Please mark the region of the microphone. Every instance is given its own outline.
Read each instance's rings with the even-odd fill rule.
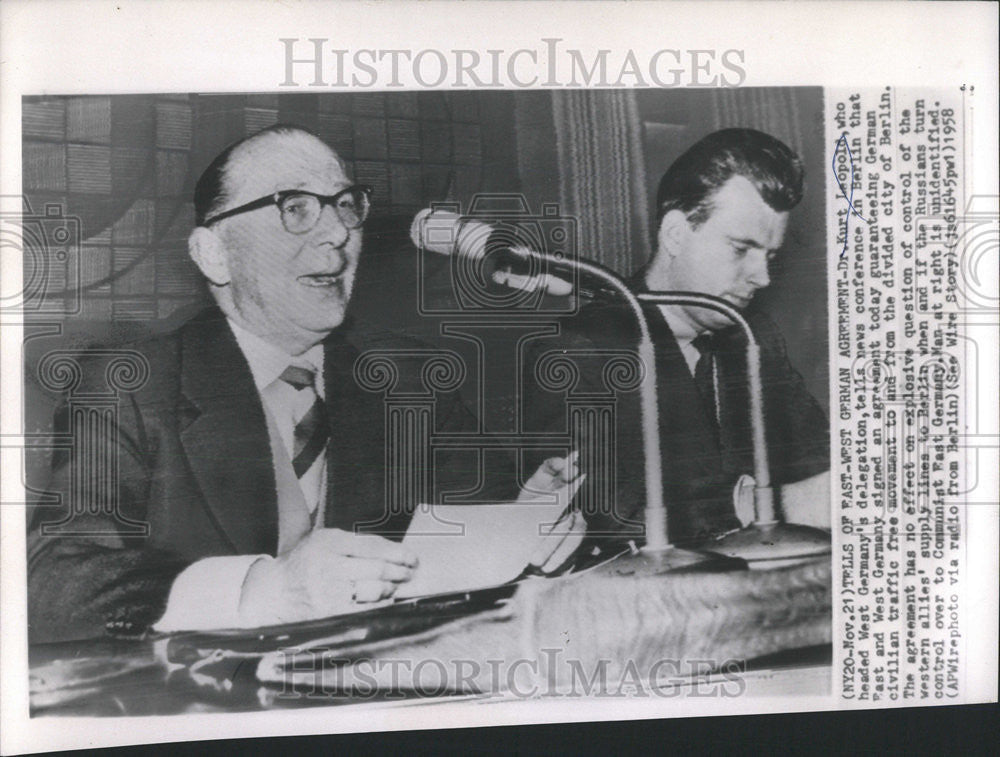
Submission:
[[[750,567],[777,567],[831,554],[830,537],[819,529],[785,522],[777,516],[771,479],[766,432],[764,393],[761,372],[761,349],[753,330],[740,310],[724,299],[703,293],[679,291],[659,291],[638,294],[638,300],[663,305],[683,305],[705,308],[726,315],[743,333],[747,341],[746,358],[750,425],[752,430],[754,519],[751,525],[718,539],[714,548],[728,555],[746,560]]]
[[[528,292],[542,292],[548,296],[567,297],[575,293],[589,299],[621,299],[613,289],[587,282],[574,287],[573,280],[580,270],[570,258],[557,258],[535,250],[519,239],[515,229],[504,226],[494,226],[481,220],[462,216],[447,210],[426,208],[417,213],[411,225],[410,238],[416,247],[445,255],[457,255],[486,269],[486,277],[501,286]],[[541,270],[543,261],[549,269],[563,275]]]
[[[449,211],[426,208],[416,214],[410,227],[410,239],[416,247],[445,255],[457,254],[477,259],[485,257],[487,245],[493,229],[490,225],[478,220],[463,217]]]
[[[410,238],[416,247],[445,255],[456,255],[487,270],[484,277],[499,285],[528,292],[541,292],[555,296],[569,296],[574,292],[572,283],[541,269],[539,256],[507,229],[445,210],[428,208],[417,213],[411,225]],[[572,276],[572,268],[564,265],[565,270]]]

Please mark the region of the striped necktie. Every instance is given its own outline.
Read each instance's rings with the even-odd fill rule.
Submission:
[[[314,399],[309,409],[295,425],[294,432],[293,466],[296,476],[301,479],[324,450],[329,436],[329,428],[325,405],[314,390],[315,373],[307,368],[291,365],[285,369],[279,378],[300,392],[308,391]]]

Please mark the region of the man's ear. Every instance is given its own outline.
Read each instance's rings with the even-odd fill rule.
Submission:
[[[227,251],[221,239],[211,229],[203,227],[196,227],[190,234],[188,242],[189,255],[209,282],[216,286],[226,286],[230,281]]]
[[[691,231],[691,226],[685,213],[678,209],[674,209],[665,214],[661,221],[657,236],[658,250],[665,254],[668,258],[673,258],[682,250]]]

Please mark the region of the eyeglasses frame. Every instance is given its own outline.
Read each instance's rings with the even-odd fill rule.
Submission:
[[[280,205],[283,200],[294,195],[308,195],[319,199],[321,212],[317,217],[317,224],[324,206],[334,207],[336,213],[335,201],[351,191],[361,191],[367,199],[370,207],[370,198],[373,192],[373,187],[363,184],[354,184],[332,195],[324,195],[306,190],[297,189],[281,190],[220,213],[204,221],[201,225],[206,228],[222,220],[241,214],[272,205],[278,208],[280,214]],[[309,233],[316,225],[300,232],[290,232],[282,220],[282,224],[288,233],[299,234]],[[364,218],[357,226],[346,226],[350,229],[360,228],[367,218],[367,211]],[[337,213],[339,219],[341,214]]]

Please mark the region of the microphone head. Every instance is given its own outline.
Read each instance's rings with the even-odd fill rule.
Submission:
[[[561,297],[570,296],[573,292],[573,284],[563,279],[549,273],[541,272],[530,274],[515,272],[508,267],[495,270],[491,275],[491,279],[496,283],[502,286],[527,292],[541,291],[547,295]],[[532,253],[531,249],[521,246],[511,247],[510,252],[526,259],[530,257]]]
[[[426,208],[419,211],[415,216],[411,224],[410,233],[410,238],[414,245],[419,249],[426,249],[425,236],[425,226],[427,218],[434,212],[430,208]]]
[[[410,234],[411,241],[418,248],[446,255],[460,254],[467,257],[476,258],[485,254],[486,245],[493,228],[489,224],[464,217],[452,212],[438,209],[426,208],[417,213],[411,225]]]
[[[504,270],[497,270],[491,275],[492,280],[499,285],[514,289],[532,293],[537,291],[541,291],[551,296],[564,297],[573,294],[573,287],[571,283],[547,273],[534,276],[519,274]]]
[[[534,266],[526,265],[537,258],[537,253],[523,245],[515,244],[500,250],[498,260],[487,261],[489,254],[488,248],[491,236],[495,230],[490,224],[443,209],[426,208],[416,214],[410,227],[410,238],[416,248],[444,255],[456,255],[475,265],[504,265],[499,259],[509,260],[505,267],[482,273],[494,283],[512,289],[531,293],[539,291],[558,297],[566,297],[573,293],[574,287],[572,283],[542,270],[533,270]]]

